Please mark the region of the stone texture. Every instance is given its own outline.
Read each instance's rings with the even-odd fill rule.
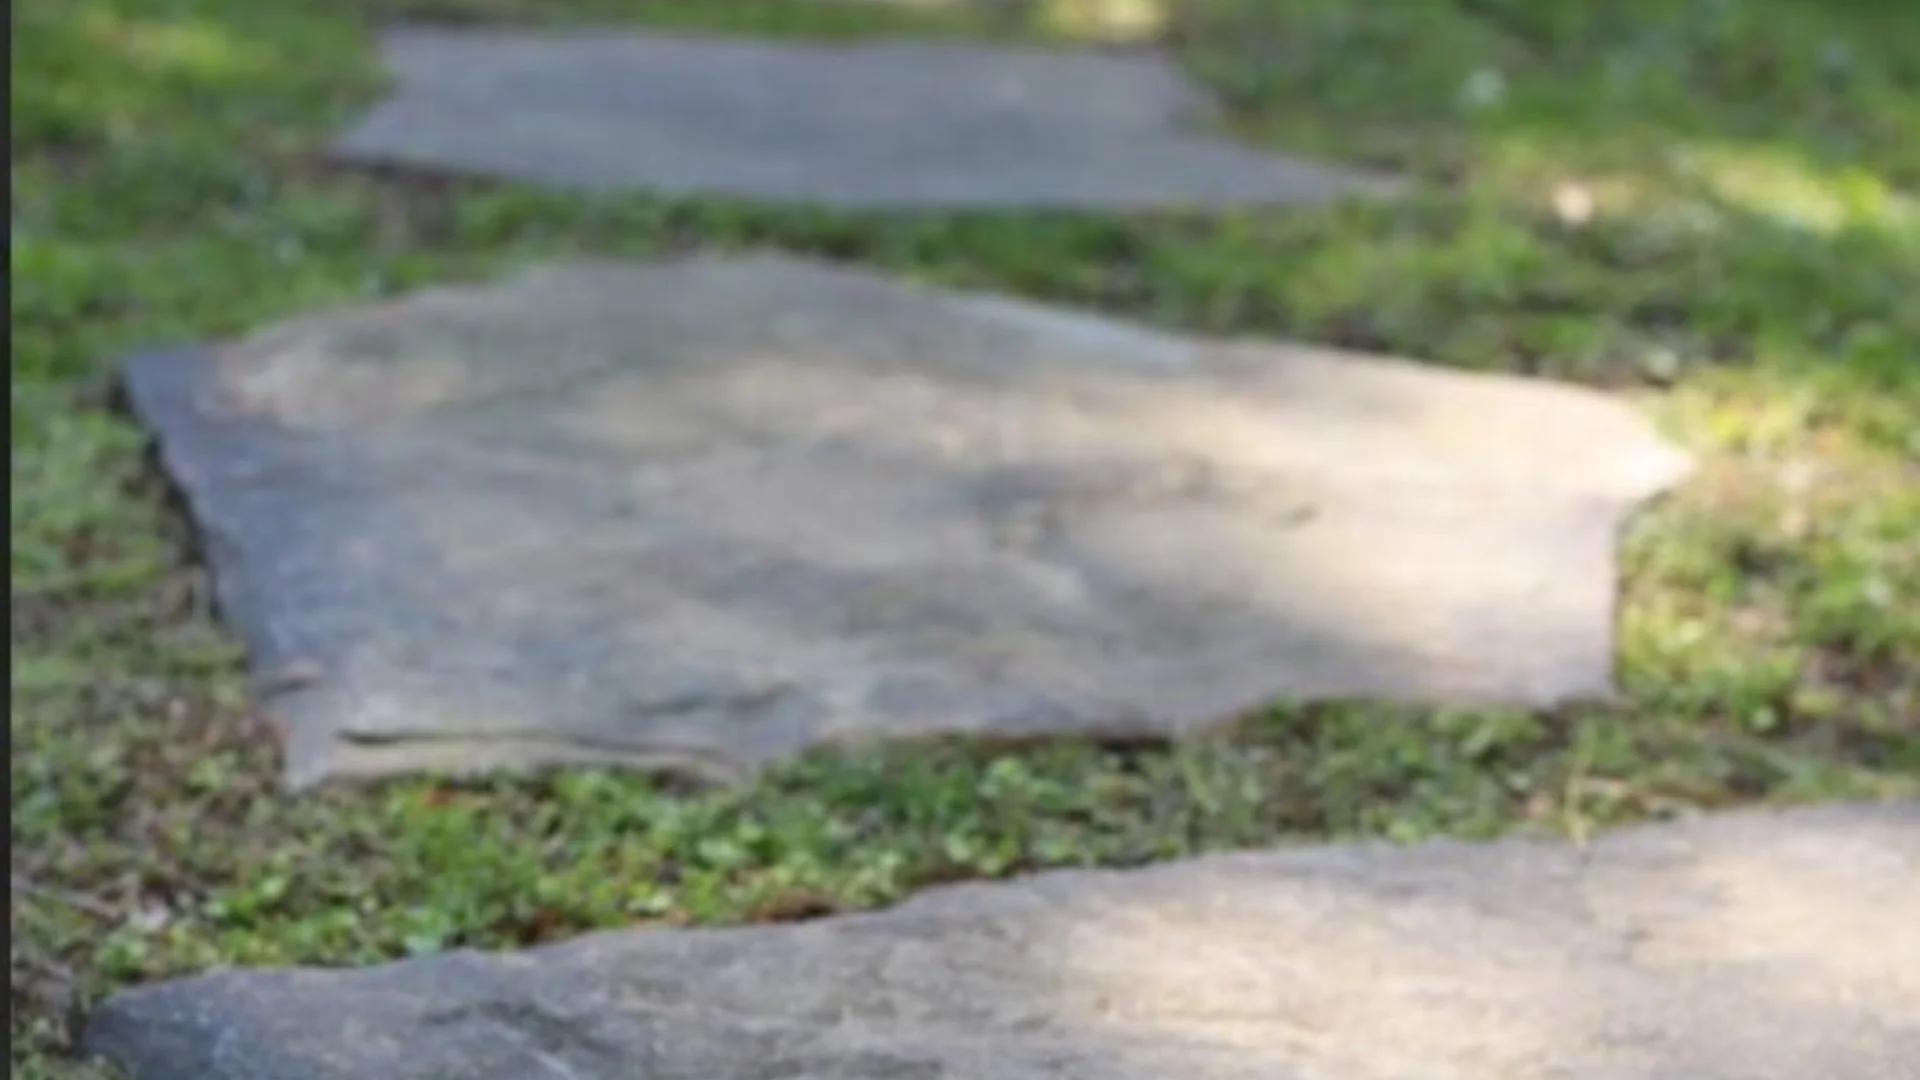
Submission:
[[[450,954],[359,971],[227,972],[120,994],[94,1016],[85,1044],[145,1080],[879,1080],[952,1077],[980,1080],[1911,1080],[1920,1052],[1920,804],[1729,815],[1608,834],[1584,849],[1540,842],[1334,847],[1224,856],[1123,872],[1057,872],[1005,883],[941,888],[892,910],[778,927],[611,932],[519,955]]]
[[[727,779],[825,743],[943,735],[1173,737],[1281,698],[1545,704],[1609,693],[1616,528],[1634,503],[1678,478],[1686,463],[1622,404],[1583,390],[1280,345],[1190,340],[989,296],[933,291],[819,263],[772,257],[544,267],[507,281],[291,322],[229,347],[136,358],[128,385],[203,533],[224,608],[249,644],[266,710],[287,733],[289,779],[612,760]]]
[[[1172,207],[1291,203],[1390,190],[1380,178],[1253,152],[1205,132],[1214,109],[1176,70],[1156,58],[924,42],[780,44],[673,36],[414,29],[388,35],[383,53],[398,82],[395,93],[343,133],[332,149],[344,160],[434,168],[565,187],[761,199],[847,208]]]

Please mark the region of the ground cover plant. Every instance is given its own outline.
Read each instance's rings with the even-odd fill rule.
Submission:
[[[1153,32],[1228,103],[1230,124],[1249,138],[1412,175],[1420,191],[1391,204],[1212,217],[1015,215],[861,216],[634,197],[587,199],[503,185],[325,167],[315,149],[330,126],[379,90],[370,32],[384,18],[514,22],[592,19],[773,35],[1068,36],[1084,25],[1073,3],[1044,16],[885,13],[873,5],[674,0],[25,0],[15,6],[12,88],[11,1063],[25,1077],[88,1075],[67,1057],[70,1018],[111,988],[224,963],[357,963],[460,945],[526,945],[601,926],[794,918],[886,902],[932,882],[1066,864],[1128,864],[1221,847],[1339,836],[1486,835],[1520,828],[1572,835],[1682,808],[1920,793],[1920,303],[1920,11],[1866,0],[1418,0],[1186,0],[1168,5]],[[1635,522],[1626,548],[1619,702],[1542,714],[1283,706],[1186,747],[935,747],[812,758],[740,791],[704,792],[606,770],[454,784],[424,779],[289,798],[275,789],[274,748],[247,711],[237,647],[213,616],[188,529],[103,378],[122,349],[217,338],[273,318],[488,274],[535,257],[768,246],[849,258],[925,278],[1094,307],[1182,329],[1283,336],[1602,385],[1640,401],[1701,463],[1697,476]]]

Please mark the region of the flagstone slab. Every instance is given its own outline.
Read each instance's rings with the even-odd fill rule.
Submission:
[[[248,644],[264,709],[286,733],[288,781],[298,786],[332,776],[612,761],[731,779],[822,745],[963,735],[995,739],[1176,737],[1284,698],[1546,705],[1610,693],[1616,530],[1636,503],[1680,478],[1688,462],[1622,403],[1585,390],[1280,344],[1198,340],[987,295],[934,290],[820,262],[753,255],[633,265],[581,262],[286,323],[229,346],[135,358],[126,371],[131,396],[201,529],[223,607]]]
[[[1920,803],[1727,814],[1610,833],[1583,847],[1539,841],[1337,846],[1217,856],[1137,870],[1056,872],[1000,883],[942,887],[889,910],[772,927],[616,930],[518,954],[452,953],[355,971],[228,971],[126,992],[107,1001],[86,1030],[85,1045],[145,1080],[883,1080],[912,1077],[982,1080],[1788,1080],[1911,1080],[1920,1046]]]
[[[1022,47],[930,42],[785,43],[634,33],[408,29],[386,35],[382,54],[397,83],[392,94],[337,137],[331,152],[344,161],[420,167],[578,189],[751,199],[845,208],[1182,208],[1297,203],[1387,192],[1394,184],[1356,171],[1255,152],[1208,131],[1216,109],[1164,60]]]

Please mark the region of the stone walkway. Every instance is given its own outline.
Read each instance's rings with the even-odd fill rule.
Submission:
[[[445,291],[272,328],[231,347],[137,360],[128,385],[211,544],[222,600],[246,638],[296,786],[333,776],[612,760],[728,780],[826,743],[970,735],[994,738],[1179,736],[1285,698],[1549,705],[1610,692],[1616,532],[1629,509],[1682,475],[1687,463],[1622,404],[1583,390],[1292,346],[1202,341],[982,295],[939,292],[824,263],[769,257],[546,267],[488,287]]]
[[[1611,833],[1586,848],[1539,842],[1332,847],[1231,855],[1121,872],[1065,872],[934,890],[892,910],[785,926],[612,932],[516,955],[448,954],[365,970],[225,973],[123,994],[96,1015],[87,1044],[148,1080],[875,1080],[1674,1080],[1911,1080],[1920,1047],[1920,804],[1729,815]]]
[[[507,279],[274,325],[235,343],[134,359],[127,383],[206,539],[224,610],[247,642],[266,710],[288,735],[288,780],[610,760],[731,780],[820,744],[942,736],[1177,736],[1277,697],[1548,704],[1609,692],[1615,533],[1634,506],[1682,478],[1688,462],[1621,404],[1584,391],[1274,343],[1203,341],[1000,297],[944,292],[842,266],[771,256],[530,267]],[[84,1043],[142,1080],[932,1080],[1668,1080],[1905,1080],[1920,1061],[1920,805],[1727,814],[1612,833],[1587,847],[1537,841],[1312,847],[937,889],[894,909],[794,925],[610,932],[515,955],[453,953],[356,971],[231,971],[123,992],[92,1016]],[[340,136],[335,154],[573,187],[873,207],[1230,205],[1313,201],[1389,191],[1382,179],[1256,153],[1204,133],[1210,107],[1153,59],[896,42],[827,47],[667,37],[405,30],[385,41],[398,92]]]
[[[426,167],[591,190],[631,189],[676,196],[734,197],[850,208],[1173,208],[1312,202],[1391,191],[1392,182],[1349,169],[1260,153],[1208,133],[1216,109],[1164,60],[1037,49],[899,41],[840,44],[762,43],[737,39],[589,32],[532,36],[494,31],[414,29],[388,35],[383,52],[397,79],[396,93],[343,133],[332,150],[342,160]]]

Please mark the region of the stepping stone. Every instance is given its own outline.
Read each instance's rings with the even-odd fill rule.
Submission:
[[[415,29],[391,34],[384,40],[384,58],[397,79],[397,92],[341,135],[332,152],[346,161],[421,167],[572,188],[767,200],[846,208],[1170,208],[1293,203],[1385,192],[1395,186],[1378,177],[1254,152],[1206,132],[1214,110],[1198,91],[1161,60],[1023,48],[919,42],[779,44],[673,36]]]
[[[1726,815],[1610,833],[1585,848],[1533,841],[1344,846],[1226,855],[1136,870],[1055,872],[1001,883],[942,887],[889,910],[782,926],[611,931],[519,954],[450,953],[356,971],[230,971],[121,993],[93,1016],[84,1044],[144,1080],[617,1080],[876,1080],[906,1076],[1019,1080],[1403,1080],[1409,1078],[1608,1080],[1910,1080],[1920,1046],[1920,803]]]
[[[548,266],[487,286],[430,291],[393,304],[296,320],[230,346],[137,358],[127,370],[130,392],[203,531],[224,608],[248,643],[266,710],[286,733],[289,780],[610,760],[730,780],[824,744],[971,735],[991,738],[1176,736],[1285,698],[1545,704],[1609,694],[1616,529],[1635,503],[1680,478],[1688,464],[1623,404],[1584,390],[1284,345],[1196,340],[986,295],[936,291],[818,262],[767,256]]]

